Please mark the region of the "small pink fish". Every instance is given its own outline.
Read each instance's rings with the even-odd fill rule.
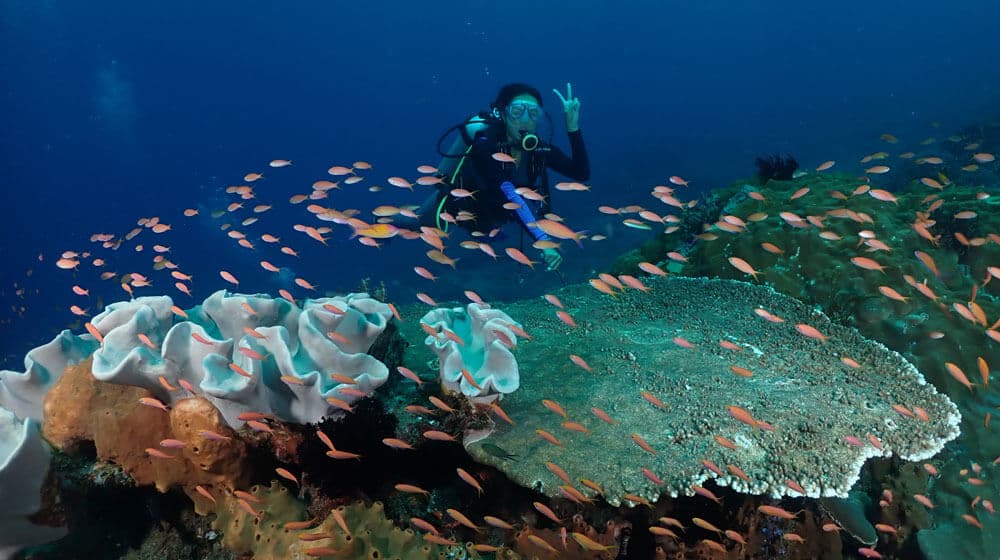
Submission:
[[[575,322],[571,316],[566,312],[561,310],[556,313],[556,314],[559,319],[569,326],[574,328],[577,326]]]
[[[647,262],[643,262],[638,265],[640,269],[647,273],[652,275],[665,276],[668,274],[657,266],[651,263]]]
[[[214,441],[229,441],[231,438],[210,430],[201,430],[197,433],[202,437]]]
[[[844,441],[850,445],[856,447],[863,447],[866,445],[855,436],[848,435],[844,437]]]
[[[881,189],[872,189],[867,192],[870,196],[878,200],[888,202],[892,202],[898,204],[897,198],[891,193],[885,190]]]
[[[152,457],[160,459],[171,459],[175,457],[154,448],[146,448],[145,450],[146,454]]]
[[[746,274],[749,274],[756,280],[758,274],[760,274],[760,271],[755,270],[749,263],[741,258],[737,257],[730,257],[728,260],[731,265],[738,270]]]
[[[415,382],[419,385],[424,382],[410,369],[403,366],[398,366],[397,369],[398,372],[405,377]]]
[[[563,417],[563,418],[567,418],[567,414],[563,408],[560,404],[552,400],[548,399],[543,399],[541,402],[546,408],[555,413]]]
[[[546,301],[560,309],[565,309],[562,303],[557,296],[550,294],[546,294],[544,297]]]
[[[694,347],[693,344],[684,338],[679,336],[672,339],[675,344],[684,348],[690,349]]]
[[[641,395],[646,401],[662,410],[667,410],[667,405],[654,395],[646,391],[641,391]]]
[[[597,407],[592,407],[592,413],[600,419],[605,422],[609,424],[615,424],[616,422],[608,413],[601,409]]]
[[[641,470],[645,477],[651,481],[659,486],[664,486],[664,481],[658,477],[655,473],[653,473],[650,469],[643,467]]]
[[[577,355],[571,353],[570,360],[575,364],[588,372],[592,372],[592,369],[587,363],[584,359]]]
[[[464,294],[469,300],[475,303],[481,304],[485,303],[483,299],[474,291],[470,290],[465,290]]]
[[[265,361],[266,357],[258,352],[247,347],[240,346],[238,349],[239,352],[252,359],[260,361]]]
[[[143,397],[139,399],[139,403],[148,406],[152,407],[157,408],[166,412],[169,412],[169,409],[164,403],[157,399],[152,397]]]
[[[796,325],[796,330],[801,334],[807,337],[812,338],[818,340],[822,342],[826,342],[827,337],[821,333],[815,328],[809,325],[802,323]]]

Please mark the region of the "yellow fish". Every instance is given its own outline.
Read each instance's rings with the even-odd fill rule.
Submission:
[[[397,235],[399,231],[398,227],[384,223],[378,223],[366,227],[355,229],[355,235],[360,236],[378,239],[384,239],[393,237]]]

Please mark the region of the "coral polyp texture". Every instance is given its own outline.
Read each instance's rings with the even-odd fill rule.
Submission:
[[[487,401],[499,398],[516,390],[519,386],[519,373],[518,364],[511,349],[517,342],[517,337],[511,326],[518,327],[517,323],[505,312],[490,308],[487,304],[471,303],[464,308],[437,308],[425,314],[420,322],[436,334],[428,334],[424,342],[438,355],[442,385],[449,390],[459,392],[475,400]]]
[[[192,387],[219,409],[230,426],[240,427],[239,414],[248,411],[267,412],[287,421],[307,423],[344,413],[334,404],[352,403],[357,397],[339,392],[347,384],[330,376],[334,374],[353,379],[352,389],[369,393],[386,381],[389,371],[382,362],[365,353],[384,330],[392,314],[388,306],[361,293],[304,301],[301,308],[289,301],[260,295],[234,295],[219,290],[182,317],[172,310],[173,302],[168,296],[146,297],[111,304],[91,321],[105,341],[94,353],[93,374],[98,380],[144,387],[166,403],[191,395],[184,387]],[[182,387],[177,392],[168,387]]]
[[[867,458],[897,456],[909,461],[928,459],[959,434],[959,414],[953,402],[930,386],[913,366],[896,353],[787,296],[739,281],[674,278],[649,281],[649,292],[625,291],[613,298],[579,286],[557,292],[577,326],[566,324],[540,302],[515,303],[506,309],[524,320],[524,327],[534,339],[518,346],[517,357],[522,374],[520,389],[503,401],[503,408],[516,422],[513,426],[498,419],[493,434],[468,446],[476,459],[496,466],[521,484],[557,497],[564,483],[547,462],[559,467],[573,480],[585,478],[599,485],[610,504],[657,500],[662,495],[692,495],[708,478],[743,493],[798,496],[797,486],[808,496],[846,496]],[[533,458],[530,462],[509,460],[494,451],[498,448]]]

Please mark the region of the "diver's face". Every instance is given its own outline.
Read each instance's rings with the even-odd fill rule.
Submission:
[[[542,109],[538,100],[529,94],[522,94],[515,97],[504,110],[503,115],[509,142],[519,142],[523,134],[536,133],[538,120],[542,117]]]

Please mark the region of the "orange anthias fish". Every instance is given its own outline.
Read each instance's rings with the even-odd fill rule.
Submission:
[[[533,261],[528,258],[523,252],[517,249],[512,247],[507,247],[505,251],[509,257],[520,264],[526,265],[533,269],[534,264],[537,264],[537,261]]]
[[[825,343],[828,338],[815,328],[809,325],[802,323],[796,325],[796,330],[801,334],[810,338],[818,340]]]
[[[637,434],[633,433],[631,436],[632,440],[640,447],[644,450],[652,454],[657,454],[657,451],[650,446],[642,437]]]
[[[940,273],[934,260],[930,255],[924,252],[920,251],[914,251],[914,254],[918,259],[936,278],[940,279],[941,277]]]
[[[560,447],[563,445],[560,440],[550,433],[545,430],[541,429],[536,429],[535,431],[538,436],[552,444]]]
[[[564,311],[559,311],[555,312],[558,318],[569,326],[574,328],[577,326],[575,322],[572,317]]]
[[[567,418],[567,414],[561,405],[553,400],[545,399],[541,401],[543,405],[551,411],[563,417],[563,418]]]
[[[750,274],[756,281],[757,275],[760,274],[760,271],[755,270],[751,265],[741,258],[737,257],[730,257],[728,260],[731,265],[738,270],[746,274]]]
[[[640,269],[649,274],[662,276],[666,276],[667,273],[657,266],[651,263],[647,262],[643,262],[638,265]]]
[[[603,545],[578,532],[574,532],[570,534],[573,540],[585,550],[590,551],[604,552],[615,549],[615,546]]]
[[[596,416],[603,421],[609,424],[615,424],[616,422],[609,414],[602,409],[596,407],[592,407],[591,412]]]
[[[575,364],[583,369],[588,372],[592,372],[592,368],[589,365],[584,359],[577,355],[571,353],[570,360]]]
[[[446,511],[450,517],[452,517],[454,520],[463,525],[478,532],[482,532],[482,528],[476,525],[466,516],[462,513],[455,509],[448,508]]]
[[[476,479],[468,472],[461,468],[457,468],[456,471],[461,479],[468,484],[477,490],[477,493],[481,496],[484,491],[482,487]]]
[[[582,247],[581,238],[582,232],[575,232],[566,226],[558,222],[547,219],[536,220],[535,225],[545,233],[553,237],[560,239],[573,239],[576,243]]]
[[[873,259],[866,257],[859,257],[850,258],[851,262],[857,266],[866,270],[877,270],[881,272],[884,272],[885,267]]]
[[[758,424],[749,411],[741,407],[732,405],[726,407],[732,417],[739,421],[749,425],[756,429],[758,428]]]
[[[432,260],[440,264],[444,264],[455,268],[456,264],[459,259],[453,259],[449,257],[439,250],[431,250],[426,252],[426,255]]]
[[[950,362],[945,362],[946,368],[951,376],[969,389],[970,391],[973,390],[973,385],[960,367]]]

